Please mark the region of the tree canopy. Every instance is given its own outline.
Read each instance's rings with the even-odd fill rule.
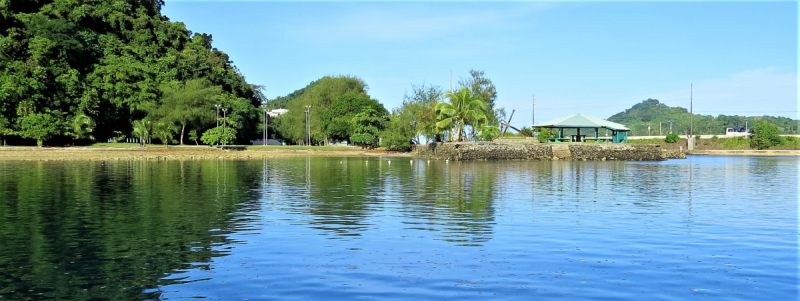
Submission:
[[[88,1],[53,0],[49,1],[0,1],[0,118],[4,136],[14,135],[39,141],[54,138],[89,137],[84,135],[85,127],[69,127],[77,116],[84,115],[95,124],[93,135],[99,139],[118,136],[113,132],[132,133],[132,122],[158,110],[159,106],[172,101],[168,90],[190,85],[195,81],[202,81],[213,87],[218,99],[245,125],[258,122],[258,115],[253,114],[254,108],[264,99],[257,86],[248,84],[225,52],[212,47],[212,35],[191,32],[181,22],[172,22],[160,12],[163,2],[158,0],[126,0]],[[174,119],[184,128],[193,121],[199,121],[196,127],[206,129],[212,126],[207,118],[183,118]],[[41,122],[51,122],[61,124],[60,131],[48,131],[48,135],[33,135],[32,129],[46,127]],[[192,111],[203,109],[211,96],[207,95],[202,104],[192,103]],[[243,135],[253,134],[254,129],[239,131]]]

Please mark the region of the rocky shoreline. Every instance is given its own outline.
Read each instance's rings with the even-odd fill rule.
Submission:
[[[515,143],[493,142],[465,142],[463,143],[438,143],[416,146],[413,151],[415,156],[423,158],[460,161],[467,160],[563,160],[586,161],[604,161],[608,160],[631,161],[662,161],[668,159],[685,159],[687,155],[683,152],[671,151],[662,151],[658,145],[632,144],[596,144],[586,143],[564,144]]]

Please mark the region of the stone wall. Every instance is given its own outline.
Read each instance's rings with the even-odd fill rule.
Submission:
[[[553,156],[552,150],[550,146],[546,144],[503,143],[501,142],[454,142],[452,143],[433,143],[415,146],[413,152],[417,157],[445,160],[550,160]]]
[[[655,161],[667,160],[667,156],[655,145],[615,144],[534,144],[492,142],[456,142],[454,143],[437,143],[415,146],[413,153],[416,157],[445,160],[558,160],[598,160]]]
[[[652,145],[622,144],[570,144],[569,148],[572,160],[596,161],[611,160],[636,161],[658,161],[665,160],[664,155],[658,146]]]

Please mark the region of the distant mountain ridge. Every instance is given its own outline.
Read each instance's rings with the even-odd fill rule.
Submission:
[[[669,133],[670,120],[672,120],[672,132],[682,135],[688,134],[690,130],[690,114],[686,108],[678,107],[670,107],[660,102],[656,99],[648,99],[634,105],[629,109],[611,116],[607,120],[623,124],[632,130],[632,135],[636,136],[655,135],[665,135]],[[709,134],[723,135],[726,127],[745,127],[745,116],[733,115],[720,115],[716,117],[708,115],[693,114],[693,134]],[[781,134],[799,134],[798,125],[800,121],[785,117],[766,116],[747,116],[747,126],[751,127],[757,124],[764,123],[772,124],[778,127]],[[661,131],[659,134],[659,122],[661,127]],[[648,125],[651,129],[648,135]]]

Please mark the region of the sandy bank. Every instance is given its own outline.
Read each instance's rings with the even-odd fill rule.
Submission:
[[[377,150],[365,150],[353,148],[321,149],[317,150],[311,149],[284,149],[230,150],[221,150],[204,147],[200,148],[172,148],[168,149],[160,148],[145,149],[137,148],[84,148],[80,147],[62,148],[42,148],[0,147],[0,160],[48,161],[55,160],[195,160],[218,159],[255,159],[269,157],[304,157],[308,156],[319,157],[410,157],[410,154]]]

